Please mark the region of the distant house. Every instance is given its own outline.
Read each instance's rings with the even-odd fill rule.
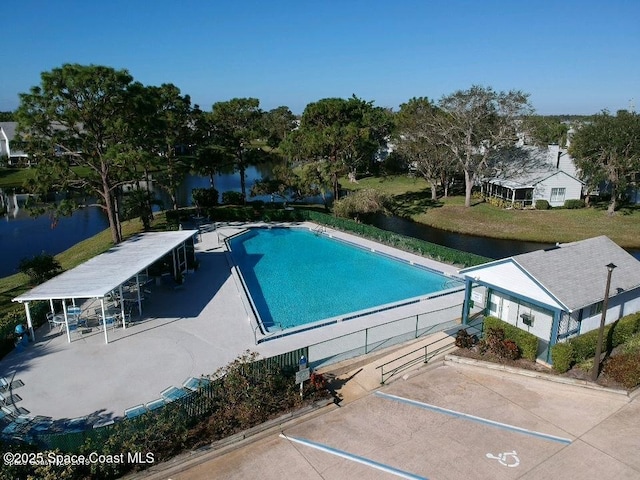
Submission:
[[[17,126],[17,122],[0,122],[0,162],[4,161],[5,157],[8,166],[14,166],[22,164],[28,164],[29,162],[27,154],[23,151],[12,148],[11,143],[15,140]]]
[[[490,199],[499,199],[503,205],[522,208],[534,206],[537,200],[546,200],[552,206],[563,206],[566,200],[581,199],[584,183],[577,177],[578,173],[572,159],[565,150],[561,149],[556,145],[549,145],[548,149],[527,146],[517,149],[517,158],[503,160],[504,169],[493,178],[485,178],[482,182],[482,192],[484,197]]]
[[[504,321],[533,334],[539,338],[538,359],[551,364],[550,347],[571,337],[599,328],[608,272],[607,265],[613,262],[616,266],[612,273],[606,320],[608,325],[626,315],[640,311],[640,262],[606,236],[601,236],[577,242],[562,244],[550,249],[536,251],[464,269],[459,272],[466,280],[465,307],[463,311],[463,323],[467,323],[470,301],[483,307],[486,315],[498,317]]]

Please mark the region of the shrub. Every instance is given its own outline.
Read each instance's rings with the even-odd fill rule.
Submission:
[[[574,362],[574,353],[573,346],[568,341],[563,343],[558,343],[551,348],[551,356],[554,369],[560,373],[565,373],[570,369]]]
[[[27,275],[30,279],[33,285],[39,284],[57,275],[63,271],[60,264],[53,256],[43,252],[42,254],[29,258],[23,258],[19,264],[19,270]]]
[[[576,363],[580,363],[594,356],[597,342],[598,330],[594,330],[581,335],[580,335],[569,340],[574,352],[574,359]]]
[[[218,203],[218,191],[214,188],[193,188],[192,191],[192,198],[195,205],[199,208],[210,208],[216,206]]]
[[[636,353],[624,353],[610,358],[606,361],[603,372],[617,382],[621,384],[628,389],[634,388],[640,384],[640,354]]]
[[[584,200],[578,199],[574,199],[570,200],[566,200],[564,203],[564,208],[569,209],[578,209],[585,208],[585,204]]]
[[[514,340],[506,339],[504,330],[501,328],[492,327],[487,329],[484,339],[480,343],[479,347],[481,352],[491,354],[503,360],[515,360],[520,358],[520,350]]]
[[[611,333],[608,337],[608,343],[610,342],[612,348],[627,342],[640,330],[640,313],[637,313],[626,316],[615,322],[611,326]]]
[[[484,327],[486,332],[491,328],[498,328],[504,330],[504,338],[514,341],[519,348],[520,351],[523,358],[531,361],[535,361],[537,356],[538,343],[538,339],[535,335],[520,329],[497,318],[493,317],[487,317],[484,321]]]
[[[536,200],[535,203],[535,209],[540,210],[546,210],[550,208],[549,202],[545,200]]]
[[[626,353],[640,353],[640,333],[637,333],[629,339],[624,345],[623,352]]]
[[[605,343],[605,347],[608,351],[628,341],[636,333],[640,330],[640,314],[638,313],[626,316],[604,328],[603,337]],[[594,356],[596,348],[598,335],[598,328],[573,338],[569,340],[574,350],[575,362],[579,363]]]
[[[391,201],[388,195],[372,189],[359,190],[344,198],[335,201],[333,207],[334,214],[339,217],[348,218],[353,218],[363,214],[374,213],[383,213],[387,211],[390,205]]]
[[[517,345],[514,341],[508,339],[504,339],[500,345],[499,356],[504,359],[513,360],[520,358],[520,351]]]
[[[466,329],[459,329],[456,335],[455,344],[458,348],[471,348],[477,343],[478,339],[476,335],[470,335]]]
[[[241,192],[230,191],[222,192],[222,201],[224,204],[239,205],[244,204],[245,199]]]

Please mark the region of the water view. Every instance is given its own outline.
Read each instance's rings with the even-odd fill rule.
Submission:
[[[20,260],[44,252],[54,255],[107,228],[108,222],[102,210],[97,207],[88,207],[77,211],[70,217],[64,217],[55,222],[47,215],[34,218],[19,204],[19,209],[11,208],[0,222],[0,249],[3,253],[0,265],[0,277],[17,273]],[[377,216],[372,223],[380,228],[468,252],[496,259],[503,258],[547,247],[551,244],[495,239],[447,232],[397,217]],[[195,175],[188,175],[177,192],[179,206],[191,205],[192,201],[191,192],[193,188],[207,188],[211,185],[209,178]],[[239,174],[223,174],[215,177],[215,188],[221,193],[227,191],[240,191]],[[271,165],[250,166],[246,172],[246,185],[249,190],[255,181],[270,173]],[[164,192],[155,192],[162,201],[164,209],[170,207],[169,196]],[[633,255],[640,260],[640,250],[629,250]],[[259,200],[270,201],[270,197],[254,197]],[[308,200],[321,203],[320,198]]]

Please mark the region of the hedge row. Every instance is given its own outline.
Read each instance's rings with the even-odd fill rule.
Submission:
[[[491,259],[395,233],[384,230],[348,219],[335,217],[331,215],[314,210],[297,208],[292,210],[288,210],[259,202],[252,202],[245,206],[222,206],[206,209],[204,213],[212,221],[226,222],[235,221],[278,221],[282,222],[306,220],[329,226],[336,229],[357,234],[364,237],[396,248],[432,258],[436,260],[465,267],[488,263]],[[184,209],[176,211],[167,211],[167,223],[173,228],[177,229],[180,222],[188,222],[191,215],[195,214],[195,209]]]
[[[593,358],[595,354],[599,328],[573,338],[564,343],[557,344],[552,347],[551,352],[554,368],[561,373],[568,371],[574,363],[581,363],[588,359]],[[626,316],[611,324],[605,326],[603,337],[604,341],[603,350],[610,351],[617,346],[625,343],[632,338],[635,333],[640,332],[640,313],[634,313]],[[558,364],[555,363],[557,358]]]
[[[308,220],[335,228],[344,231],[351,232],[370,239],[396,248],[432,258],[436,260],[466,267],[482,264],[491,261],[491,259],[432,243],[380,229],[370,225],[359,223],[349,219],[335,217],[331,215],[315,211],[305,211],[304,215]]]
[[[537,357],[538,343],[538,338],[534,335],[518,328],[495,317],[485,317],[483,329],[485,333],[491,328],[495,328],[503,330],[505,334],[505,339],[514,341],[521,352],[522,357],[531,361],[535,361]]]

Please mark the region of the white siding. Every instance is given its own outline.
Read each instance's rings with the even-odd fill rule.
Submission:
[[[497,307],[497,311],[490,311],[491,315],[495,316],[508,323],[530,333],[543,340],[548,341],[550,338],[553,321],[552,312],[533,306],[526,304],[522,304],[515,298],[496,292],[492,292],[490,302]],[[529,314],[534,318],[531,326],[524,323],[520,316],[525,313]]]
[[[605,323],[607,325],[614,322],[627,315],[640,311],[640,305],[639,288],[613,297],[609,298]],[[590,307],[586,307],[583,311],[583,318],[581,324],[580,334],[599,328],[601,319],[601,312],[594,315],[590,315]]]
[[[564,206],[564,201],[568,200],[581,199],[582,185],[577,179],[575,179],[563,172],[559,171],[534,186],[533,200],[547,200],[552,207]],[[559,201],[552,201],[552,188],[565,188],[564,198]]]
[[[472,276],[480,281],[496,287],[503,290],[512,292],[516,296],[522,296],[544,304],[553,306],[559,308],[563,308],[556,301],[527,275],[512,261],[505,261],[507,262],[495,264],[477,271],[468,273],[468,276]]]

